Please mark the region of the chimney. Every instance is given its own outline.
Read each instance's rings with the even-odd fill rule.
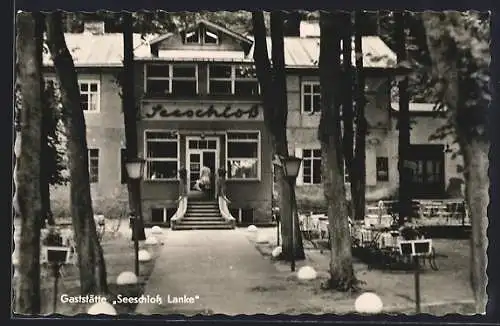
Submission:
[[[101,35],[105,34],[105,23],[102,21],[87,21],[89,22],[84,22],[84,31],[82,32],[95,35]]]

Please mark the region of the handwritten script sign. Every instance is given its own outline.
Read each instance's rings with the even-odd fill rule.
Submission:
[[[143,105],[143,119],[158,120],[166,119],[169,120],[250,120],[258,121],[262,120],[262,115],[259,104],[245,105],[248,107],[233,106],[229,104],[219,105],[211,104],[205,107],[198,108],[184,107],[161,104],[155,104],[151,105]]]

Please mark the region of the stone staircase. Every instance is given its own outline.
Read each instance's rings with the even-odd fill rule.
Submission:
[[[232,229],[235,227],[224,220],[220,212],[217,201],[188,200],[188,203],[186,213],[183,218],[179,222],[172,226],[172,230],[189,230],[212,229]]]

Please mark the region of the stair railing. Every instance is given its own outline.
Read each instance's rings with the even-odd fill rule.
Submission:
[[[188,204],[187,187],[187,170],[183,168],[179,172],[179,197],[177,201],[177,209],[174,215],[171,219],[171,224],[172,228],[176,228],[174,227],[181,222],[184,217],[186,213]]]
[[[226,195],[226,180],[225,178],[226,172],[222,167],[218,170],[217,181],[218,179],[217,186],[217,192],[219,209],[222,216],[225,221],[229,223],[235,228],[236,223],[236,219],[232,215],[229,210],[228,205],[230,202]]]

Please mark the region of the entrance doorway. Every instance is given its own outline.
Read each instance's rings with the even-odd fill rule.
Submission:
[[[204,197],[208,199],[215,199],[215,175],[218,168],[219,154],[219,139],[216,137],[193,137],[186,137],[187,148],[186,151],[186,158],[188,169],[187,173],[188,181],[188,193],[191,197],[195,196],[198,197]],[[199,191],[196,186],[197,181],[200,179],[203,167],[206,167],[210,169],[210,183],[209,188],[203,191]]]

